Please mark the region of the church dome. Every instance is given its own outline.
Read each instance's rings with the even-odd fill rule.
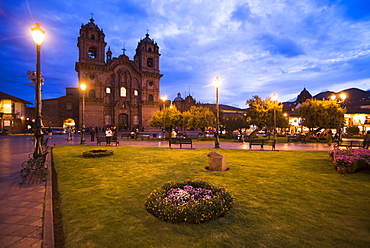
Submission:
[[[185,100],[181,97],[181,93],[178,93],[176,99],[175,97],[174,102],[178,101],[182,101]]]

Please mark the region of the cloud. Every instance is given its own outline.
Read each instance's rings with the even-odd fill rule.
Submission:
[[[369,1],[353,0],[304,0],[300,1],[288,0],[283,1],[267,0],[252,1],[238,0],[192,0],[188,1],[168,0],[153,0],[149,1],[131,0],[87,0],[83,1],[63,0],[46,1],[30,0],[4,1],[0,15],[0,43],[2,47],[0,59],[6,62],[1,65],[0,76],[3,82],[0,90],[6,89],[10,93],[33,102],[34,92],[31,86],[27,86],[28,80],[25,74],[26,70],[33,70],[35,61],[35,48],[29,36],[29,28],[39,21],[47,32],[47,37],[42,47],[42,71],[45,77],[45,85],[43,89],[43,99],[65,95],[65,87],[77,86],[77,75],[73,68],[78,58],[77,38],[81,24],[87,24],[93,11],[95,23],[104,30],[107,49],[109,45],[114,57],[118,57],[125,45],[127,54],[132,60],[138,41],[149,31],[150,37],[158,43],[161,55],[160,69],[163,76],[161,80],[161,94],[167,94],[170,99],[176,97],[177,93],[193,92],[197,100],[203,102],[214,102],[214,89],[209,86],[217,75],[223,82],[220,93],[220,103],[245,107],[245,100],[256,94],[264,98],[276,92],[282,101],[292,99],[305,87],[314,95],[324,89],[337,89],[341,84],[365,89],[370,87],[366,85],[370,77],[368,66],[370,62],[370,36]]]
[[[257,42],[261,44],[265,50],[269,51],[272,55],[282,55],[289,58],[298,56],[304,54],[302,47],[301,47],[292,40],[290,38],[284,37],[278,37],[274,35],[270,34],[262,34],[258,37]]]

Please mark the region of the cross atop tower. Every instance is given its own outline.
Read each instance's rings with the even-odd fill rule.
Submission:
[[[94,13],[92,13],[94,12],[90,13],[91,14],[91,18],[90,21],[93,22],[94,22],[94,17],[93,19]]]
[[[126,49],[125,46],[125,42],[124,45],[122,49],[123,53],[124,56],[125,54]]]

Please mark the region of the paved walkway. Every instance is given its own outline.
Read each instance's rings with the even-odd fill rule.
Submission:
[[[32,136],[20,135],[0,136],[0,201],[0,248],[24,248],[29,247],[42,248],[53,247],[53,234],[51,198],[51,185],[50,172],[46,181],[40,180],[35,180],[22,185],[19,173],[22,162],[28,159],[28,155],[33,152],[33,147]],[[313,150],[328,151],[332,148],[325,144],[307,143],[309,144],[293,143],[278,143],[275,150]],[[137,141],[129,139],[120,141],[120,146],[164,147],[168,147],[168,141]],[[71,141],[66,141],[66,135],[54,135],[49,142],[49,146],[62,145],[76,145],[80,144],[80,136],[76,135]],[[220,149],[249,149],[249,143],[233,142],[221,142]],[[193,148],[214,148],[214,142],[193,142]],[[86,136],[86,141],[87,145],[96,145],[96,142],[90,142],[90,136]],[[266,150],[270,149],[269,145]]]

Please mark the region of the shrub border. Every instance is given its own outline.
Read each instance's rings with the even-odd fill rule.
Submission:
[[[162,186],[152,191],[149,195],[146,201],[145,206],[148,212],[152,214],[156,217],[162,220],[175,223],[182,222],[197,224],[226,215],[231,208],[233,204],[234,197],[227,191],[223,188],[218,188],[207,182],[198,180],[187,180],[182,182],[169,181]],[[197,202],[199,203],[191,203],[184,205],[177,206],[165,200],[168,190],[175,188],[181,188],[186,185],[190,185],[196,188],[203,188],[212,190],[214,197],[208,200]]]
[[[91,150],[83,152],[83,157],[100,157],[109,156],[114,154],[112,150],[104,150],[100,149],[98,150]]]

